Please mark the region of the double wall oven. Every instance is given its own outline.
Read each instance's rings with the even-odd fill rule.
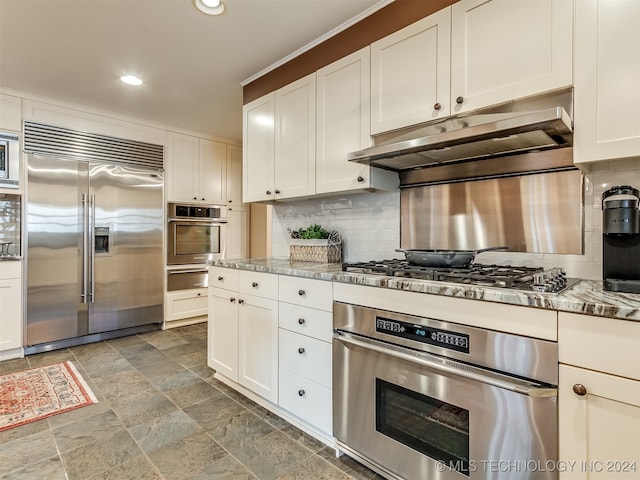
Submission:
[[[334,433],[339,449],[370,466],[388,478],[408,480],[514,479],[556,479],[558,474],[551,468],[557,458],[557,343],[457,324],[426,317],[420,317],[343,303],[334,302]]]

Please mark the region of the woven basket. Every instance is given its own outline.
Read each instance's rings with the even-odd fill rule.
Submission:
[[[292,239],[288,249],[290,253],[289,257],[291,261],[326,263],[338,263],[342,261],[342,244],[341,240],[312,240]]]

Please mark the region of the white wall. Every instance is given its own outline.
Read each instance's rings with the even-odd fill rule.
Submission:
[[[272,255],[278,257],[288,257],[288,228],[295,229],[317,223],[328,229],[336,229],[344,238],[343,256],[345,261],[361,261],[403,257],[394,250],[399,247],[400,231],[400,217],[399,192],[390,193],[381,192],[276,204],[273,209]],[[583,255],[535,254],[497,252],[484,253],[477,260],[482,263],[490,263],[552,267],[559,266],[566,269],[568,276],[590,279],[601,280],[602,256],[601,193],[612,186],[626,184],[640,188],[640,157],[632,159],[604,162],[593,165],[590,173],[585,175],[585,209],[584,235],[585,249]]]

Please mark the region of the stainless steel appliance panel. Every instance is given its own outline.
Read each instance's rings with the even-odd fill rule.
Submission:
[[[546,460],[557,458],[557,402],[555,397],[533,397],[480,382],[473,382],[454,374],[428,369],[416,363],[334,340],[333,433],[340,447],[359,456],[392,478],[416,480],[430,478],[441,480],[525,478],[529,480],[557,479],[557,472],[545,470],[526,472],[526,465],[545,465]],[[397,413],[399,430],[408,431],[412,438],[405,442],[380,431],[380,396],[376,394],[380,381],[415,392],[422,398],[427,397],[423,411],[415,408]],[[406,444],[429,444],[429,423],[435,424],[439,434],[434,437],[440,444],[441,454],[430,456]],[[448,415],[464,419],[448,429],[442,428],[441,419],[433,417]],[[511,472],[493,471],[500,461],[513,465]],[[426,413],[429,404],[443,405],[438,414]],[[449,441],[449,449],[442,445],[442,436],[448,431],[454,438]],[[467,472],[462,473],[464,461],[468,448]],[[413,428],[421,424],[426,432]]]
[[[163,283],[162,241],[163,231],[162,190],[163,182],[161,174],[148,170],[130,166],[92,163],[90,168],[91,202],[91,247],[93,251],[92,264],[92,314],[89,320],[89,333],[102,332],[162,321]]]
[[[189,269],[169,270],[167,273],[167,290],[172,291],[199,288],[203,288],[208,286],[208,269]]]
[[[128,166],[86,162],[46,155],[27,155],[28,193],[26,222],[27,270],[26,346],[33,352],[53,348],[56,342],[85,338],[87,342],[101,339],[93,334],[161,323],[163,306],[162,230],[163,226],[162,196],[163,180],[160,171]]]
[[[88,312],[87,285],[85,279],[87,240],[85,236],[88,202],[88,164],[37,155],[30,155],[28,159],[28,192],[26,213],[27,221],[27,279],[26,338],[29,345],[85,335],[88,333]]]
[[[202,264],[224,258],[226,245],[226,229],[227,225],[226,208],[222,206],[210,205],[208,206],[168,203],[167,249],[167,265]]]
[[[0,132],[0,187],[5,188],[19,188],[20,172],[20,160],[19,137],[13,133]]]
[[[473,250],[496,245],[508,246],[510,252],[570,254],[583,254],[583,177],[579,171],[555,172],[406,188],[401,191],[401,248],[406,249],[450,249]]]

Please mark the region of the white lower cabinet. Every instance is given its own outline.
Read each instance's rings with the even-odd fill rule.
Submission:
[[[176,292],[168,292],[165,296],[165,328],[170,328],[185,325],[188,323],[196,323],[206,321],[206,317],[208,313],[208,293],[206,288],[198,288],[196,289],[181,290]]]
[[[560,480],[613,479],[640,478],[640,443],[637,438],[640,427],[640,323],[636,322],[560,312],[558,316],[559,354],[559,457],[565,467],[560,473]]]
[[[219,267],[209,267],[209,310],[208,365],[224,378],[231,381],[230,385],[244,393],[253,392],[259,397],[253,398],[267,408],[283,416],[304,430],[326,441],[332,436],[332,282]]]
[[[22,356],[22,297],[21,262],[1,262],[0,268],[0,360]]]
[[[276,300],[252,296],[241,295],[238,304],[239,333],[238,337],[239,349],[239,367],[238,382],[242,385],[266,399],[274,403],[278,402],[278,304]]]

